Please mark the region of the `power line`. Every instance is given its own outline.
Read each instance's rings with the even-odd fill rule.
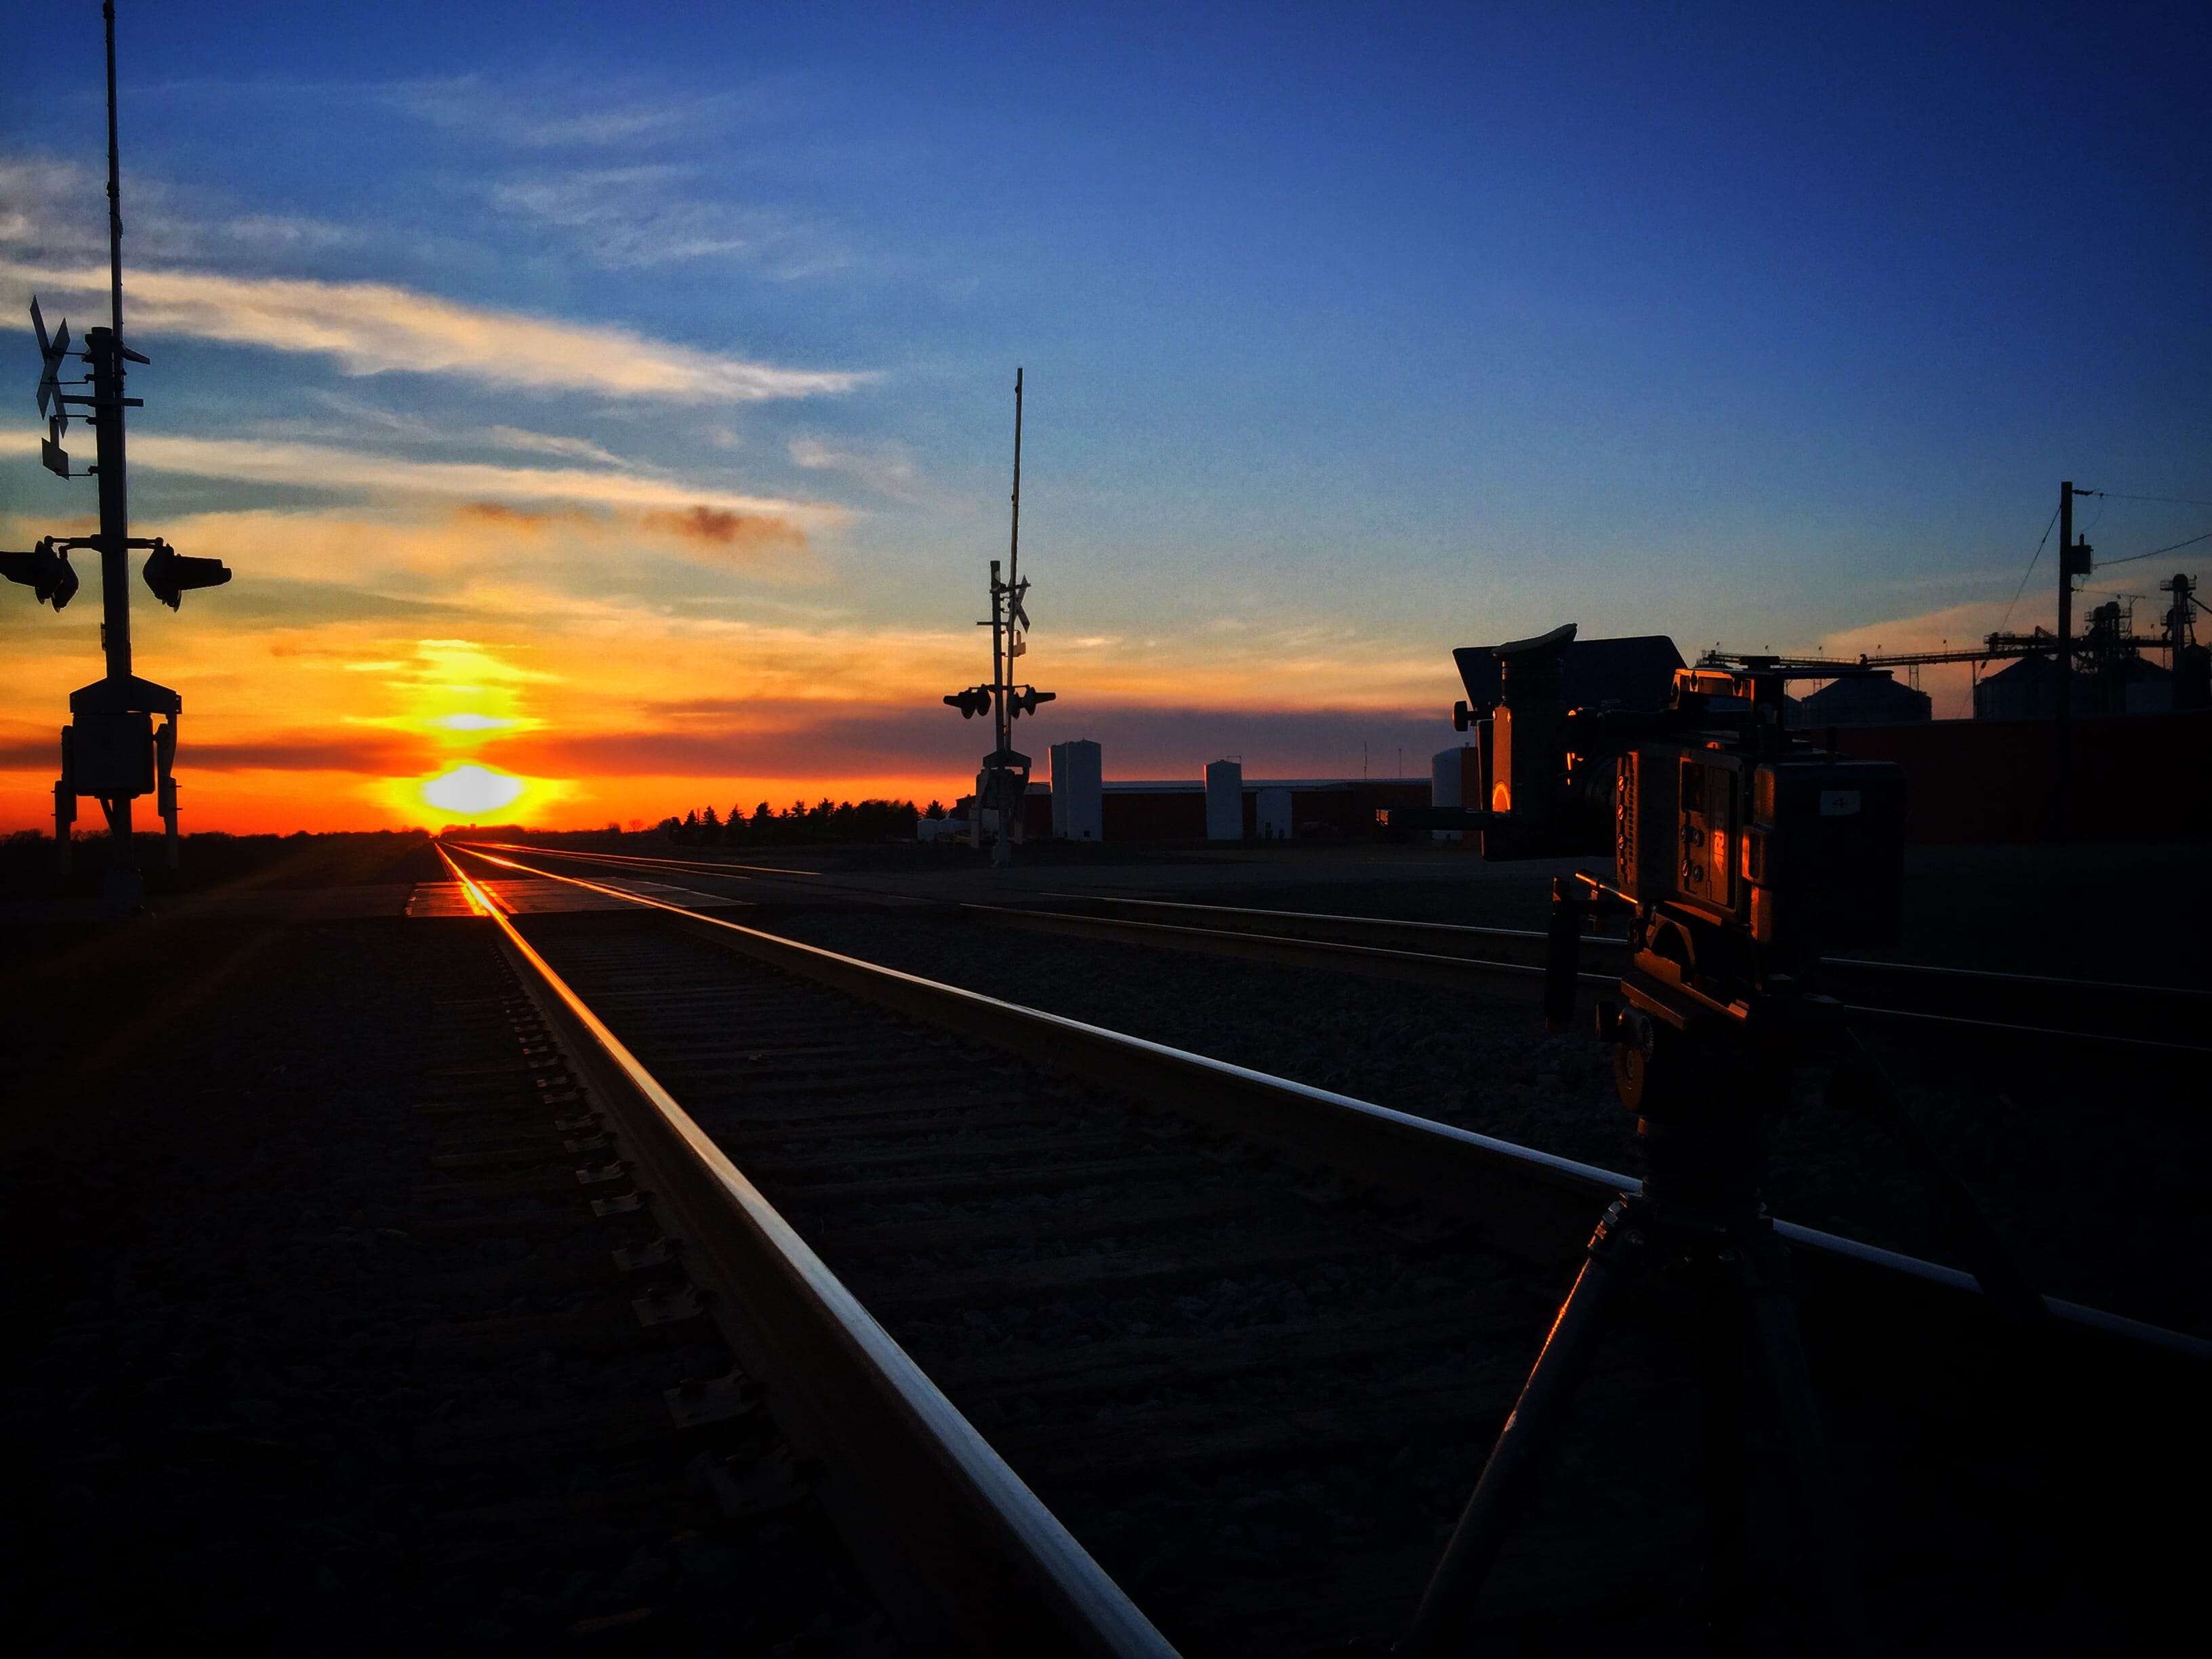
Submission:
[[[2212,507],[2212,500],[2202,500],[2191,498],[2178,498],[2077,489],[2074,493],[2077,495],[2093,495],[2112,499],[2160,503]]]
[[[2122,558],[2100,562],[2096,568],[2100,570],[2152,557],[2212,538],[2212,530],[2166,546]]]
[[[2015,592],[2013,601],[2009,602],[1998,631],[2004,632],[2013,610],[2016,605],[2039,561],[2042,551],[2057,520],[2059,509],[2055,507],[2051,517]]]

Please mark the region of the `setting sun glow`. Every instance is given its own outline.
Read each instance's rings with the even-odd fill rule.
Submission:
[[[418,788],[424,802],[442,811],[474,817],[501,809],[515,802],[525,790],[524,781],[471,763],[422,782]]]

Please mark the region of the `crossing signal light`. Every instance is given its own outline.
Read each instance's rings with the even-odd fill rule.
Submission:
[[[57,549],[51,538],[42,540],[29,552],[0,552],[0,574],[12,581],[33,587],[39,603],[50,603],[58,612],[66,605],[77,591],[80,584],[64,550]]]
[[[1034,714],[1040,704],[1055,700],[1056,693],[1039,690],[1032,687],[1024,687],[1010,699],[1011,714],[1016,718],[1024,714]]]
[[[161,603],[173,611],[179,609],[183,592],[222,585],[232,580],[233,572],[218,559],[179,556],[162,540],[156,539],[143,572],[147,584]]]
[[[964,720],[988,713],[992,706],[992,695],[989,687],[975,686],[942,699],[944,704],[959,709]]]

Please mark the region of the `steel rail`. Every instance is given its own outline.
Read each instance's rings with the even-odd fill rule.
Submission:
[[[1546,935],[1535,930],[1048,891],[1039,896],[1083,905],[1083,913],[1024,905],[959,907],[993,923],[1106,938],[1139,938],[1131,929],[1156,927],[1150,942],[1201,952],[1295,966],[1334,967],[1376,976],[1535,1002]],[[2177,1030],[2212,1027],[2212,990],[1850,957],[1830,957],[1823,963],[1858,1024],[2008,1042],[2090,1044],[2148,1054],[2202,1055],[2212,1046],[2084,1026],[2083,1004],[2142,1017],[2148,1010]],[[556,858],[706,872],[766,868],[632,855],[609,855],[499,843],[471,843]],[[2042,1019],[1992,1017],[1976,1002],[2008,1002],[2022,997],[2043,998],[2052,1012]],[[1910,987],[1954,1002],[1950,1011],[1895,1006],[1890,999]],[[885,902],[927,902],[824,879],[817,887]],[[1587,934],[1584,950],[1625,961],[1625,940]],[[1599,994],[1613,987],[1611,973],[1584,973],[1582,984]],[[1087,914],[1097,908],[1165,915],[1164,922]]]
[[[992,925],[1094,938],[1111,938],[1290,967],[1340,967],[1371,975],[1539,1002],[1544,991],[1544,970],[1539,964],[1434,951],[1411,951],[1292,933],[1249,933],[1231,927],[1133,921],[1125,915],[1083,915],[1014,905],[966,904],[959,910]],[[2212,1046],[2057,1024],[2033,1024],[1846,1000],[1844,1009],[1852,1022],[2013,1042],[2075,1042],[2163,1055],[2205,1055]],[[2036,980],[2029,975],[1981,975],[2048,988],[2094,987],[2102,991],[2136,991],[2100,980]],[[1620,984],[1620,973],[1582,973],[1578,981],[1591,991],[1607,991]],[[1486,933],[1542,943],[1542,933],[1522,933],[1516,929],[1481,929]],[[2163,990],[2175,998],[2204,998],[2212,1014],[2212,994]],[[1885,972],[1899,964],[1844,962],[1828,967],[1880,967]],[[1608,945],[1619,952],[1622,940],[1586,937],[1586,945]],[[1103,905],[1152,905],[1156,901],[1108,899]],[[1222,915],[1237,915],[1231,908],[1191,906]],[[1402,927],[1443,927],[1438,922],[1402,922]],[[1971,969],[1935,969],[1939,973],[1972,974]],[[1379,918],[1327,918],[1376,924]]]
[[[1440,947],[1458,939],[1510,941],[1529,946],[1532,959],[1540,959],[1547,936],[1544,931],[1330,913],[1317,913],[1049,891],[1040,896],[1119,908],[1176,913],[1178,918],[1214,916],[1232,919],[1246,929],[1274,922],[1286,927],[1318,927],[1340,934],[1365,932],[1382,939],[1435,941]],[[1917,977],[2002,990],[2020,989],[2077,994],[2165,998],[2212,1011],[2212,989],[1966,968],[1870,958],[1827,957],[1822,965],[1850,971]],[[1626,941],[1605,935],[1585,935],[1584,947],[1625,952]]]
[[[734,1352],[775,1394],[779,1425],[831,1463],[838,1476],[824,1499],[888,1592],[885,1602],[920,1622],[922,1639],[948,1653],[1078,1653],[1124,1659],[1175,1659],[1172,1647],[713,1140],[515,928],[495,896],[438,849],[474,907],[498,927],[505,951],[608,1115],[624,1154],[683,1247],[686,1271],[717,1295],[713,1309]]]
[[[455,843],[490,848],[503,851],[523,852],[586,862],[655,868],[677,869],[702,873],[730,874],[733,878],[748,879],[756,875],[816,878],[823,872],[810,870],[746,865],[724,860],[663,859],[635,854],[609,854],[507,843]]]
[[[1592,1223],[1615,1194],[1641,1189],[1634,1178],[1337,1093],[857,959],[717,917],[470,848],[471,856],[667,912],[693,935],[983,1042],[1212,1120],[1339,1176],[1455,1207],[1502,1249],[1539,1261],[1568,1261],[1580,1254]],[[1814,1309],[1850,1327],[1851,1340],[1898,1340],[1903,1322],[1922,1344],[1955,1346],[1969,1326],[2002,1327],[2004,1321],[1968,1273],[1778,1219],[1775,1229],[1788,1241]],[[2051,1333],[2202,1364],[2212,1363],[2212,1341],[2101,1309],[2045,1296]],[[1879,1311],[1852,1305],[1870,1295]]]
[[[1159,945],[1194,951],[1297,967],[1338,967],[1371,976],[1465,990],[1532,1004],[1542,1001],[1546,970],[1539,965],[1203,926],[1189,926],[1096,916],[1024,907],[966,903],[958,911],[997,927]],[[1577,976],[1583,989],[1605,992],[1617,988],[1619,974],[1584,973]]]
[[[1212,915],[1232,919],[1247,930],[1276,923],[1286,934],[1293,927],[1318,927],[1356,943],[1367,941],[1359,935],[1400,944],[1415,940],[1441,947],[1465,939],[1530,945],[1533,957],[1540,960],[1547,935],[1544,931],[1460,923],[1431,922],[1339,913],[1290,911],[1267,908],[1225,906],[1185,902],[1048,891],[1040,897],[1128,909],[1171,913],[1171,919],[1205,925],[1200,919]],[[1626,949],[1623,940],[1600,935],[1584,937],[1586,947]]]

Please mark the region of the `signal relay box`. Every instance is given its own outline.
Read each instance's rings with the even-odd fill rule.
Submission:
[[[155,788],[155,753],[151,714],[143,712],[101,713],[78,712],[74,720],[70,746],[70,783],[76,794],[111,799],[136,797],[153,793]]]

